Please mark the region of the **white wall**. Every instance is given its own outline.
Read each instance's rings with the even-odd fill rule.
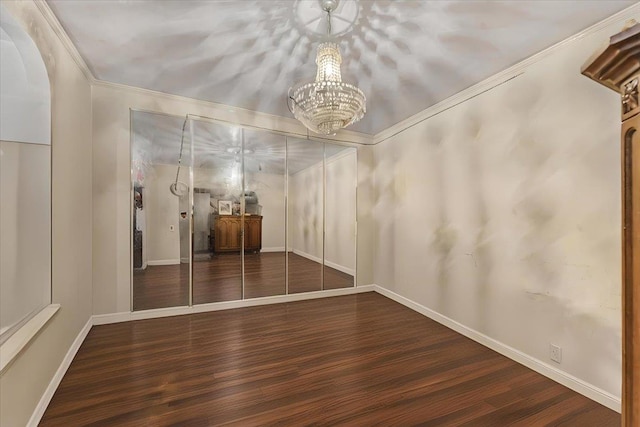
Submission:
[[[375,206],[375,239],[374,282],[539,360],[552,365],[612,395],[620,397],[621,374],[620,259],[620,207],[619,96],[580,75],[580,66],[622,26],[622,21],[589,35],[567,43],[525,70],[521,76],[424,121],[374,147]],[[549,360],[549,343],[562,346],[562,364],[556,365]]]
[[[37,6],[31,1],[4,1],[3,5],[33,38],[41,53],[46,65],[52,89],[52,301],[61,305],[60,310],[2,374],[0,378],[0,426],[21,426],[27,423],[42,395],[72,343],[91,315],[92,290],[91,283],[92,251],[92,197],[91,90],[90,85],[78,66],[47,22]]]
[[[357,207],[356,211],[357,225],[356,278],[357,285],[365,285],[374,283],[374,261],[376,232],[376,224],[374,212],[375,201],[374,180],[373,172],[374,168],[374,146],[362,145],[357,147],[357,195],[356,199]]]

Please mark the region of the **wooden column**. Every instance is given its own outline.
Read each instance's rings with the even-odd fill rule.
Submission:
[[[621,94],[622,132],[622,256],[623,270],[622,287],[622,315],[623,319],[622,336],[623,376],[622,399],[622,423],[623,427],[640,426],[640,130],[640,112],[639,97],[640,75],[640,24],[632,21],[619,33],[611,37],[609,44],[603,51],[597,54],[583,66],[582,74]]]

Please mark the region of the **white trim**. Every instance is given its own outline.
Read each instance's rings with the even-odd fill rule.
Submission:
[[[316,169],[323,169],[324,166],[331,164],[344,157],[354,154],[352,150],[345,149],[330,157],[319,161],[309,166],[289,175],[293,177],[298,174],[308,171]],[[342,146],[348,148],[353,148],[357,149],[357,147],[349,146]],[[357,160],[357,151],[356,152],[356,162]],[[313,139],[310,141],[319,141]],[[373,145],[371,144],[364,144],[367,145]],[[332,145],[337,145],[336,143]]]
[[[347,274],[353,276],[355,276],[355,269],[351,269],[347,267],[337,264],[327,260],[325,260],[325,265],[329,267]]]
[[[485,346],[577,392],[619,413],[621,412],[621,399],[599,388],[542,361],[526,354],[464,325],[435,311],[396,293],[378,285],[372,285],[376,292],[393,300]]]
[[[297,249],[293,249],[289,251],[295,254],[308,259],[317,263],[322,264],[322,258],[313,255]]]
[[[324,264],[329,267],[350,275],[355,277],[355,269],[353,269],[325,260]],[[308,259],[317,263],[322,264],[322,259],[313,255],[307,253],[293,248],[291,252],[295,254]]]
[[[587,28],[576,34],[553,45],[494,75],[459,92],[396,124],[389,127],[373,136],[373,145],[378,144],[431,117],[464,102],[524,73],[526,69],[558,50],[576,41],[599,31],[607,26],[622,23],[631,18],[636,18],[640,11],[640,4],[635,4]]]
[[[4,342],[0,347],[0,373],[4,371],[11,363],[29,343],[50,320],[60,308],[60,304],[50,304],[42,309],[42,310],[23,325]]]
[[[93,325],[100,325],[117,323],[136,320],[149,319],[183,315],[216,311],[248,307],[307,300],[369,292],[373,292],[375,288],[371,285],[364,285],[355,287],[311,292],[295,294],[283,295],[224,302],[220,302],[198,305],[190,307],[175,307],[132,312],[126,312],[98,315],[93,315]]]
[[[357,157],[357,151],[348,150],[350,149],[348,148],[354,149],[352,148],[358,149],[355,147],[344,147],[347,148],[325,159],[325,165],[327,164],[331,164],[341,159],[350,155],[356,154],[356,159]]]
[[[167,259],[163,260],[149,260],[147,263],[148,266],[156,266],[171,265],[175,265],[180,264],[181,260],[179,259]],[[188,259],[184,262],[189,262]]]
[[[261,252],[267,253],[278,252],[285,252],[285,247],[265,247],[261,249]]]
[[[51,9],[45,0],[34,0],[35,4],[65,48],[90,84],[94,84],[97,80],[72,41]]]
[[[40,400],[27,424],[27,427],[36,427],[39,423],[47,408],[53,396],[80,347],[88,334],[93,324],[93,319],[91,316],[80,331],[62,361],[58,369],[51,380]]]

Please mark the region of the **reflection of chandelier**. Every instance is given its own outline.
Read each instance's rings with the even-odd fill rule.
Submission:
[[[296,118],[312,131],[321,134],[335,134],[338,130],[358,121],[363,117],[366,111],[366,99],[364,93],[356,86],[342,82],[340,66],[342,61],[338,45],[332,42],[324,42],[319,45],[316,58],[317,72],[315,82],[303,84],[289,89],[289,107]],[[327,12],[328,26],[328,34],[331,34],[331,13],[337,6],[338,0],[321,0],[322,8]]]

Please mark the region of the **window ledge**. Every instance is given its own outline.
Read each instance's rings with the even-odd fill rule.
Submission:
[[[6,340],[0,347],[0,374],[4,371],[18,355],[48,322],[60,308],[60,304],[50,304],[44,308]]]

